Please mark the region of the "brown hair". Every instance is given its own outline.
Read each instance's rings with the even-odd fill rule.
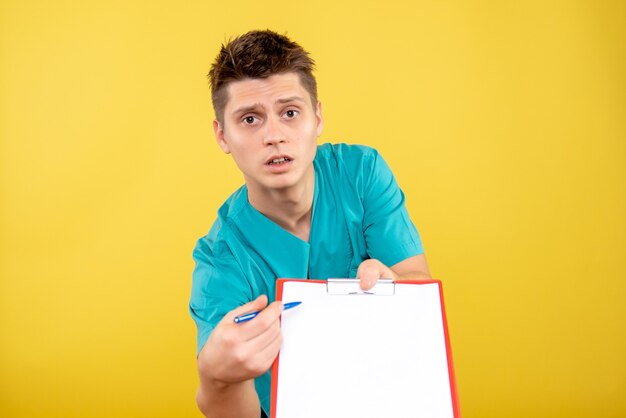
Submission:
[[[220,51],[212,65],[208,76],[210,83],[213,105],[216,117],[223,124],[223,112],[228,100],[227,86],[231,82],[249,78],[266,78],[272,75],[289,72],[294,72],[298,74],[302,85],[310,95],[313,106],[317,105],[317,88],[316,81],[312,73],[314,66],[314,61],[302,47],[285,36],[269,30],[263,31],[251,31],[232,39],[222,46]]]

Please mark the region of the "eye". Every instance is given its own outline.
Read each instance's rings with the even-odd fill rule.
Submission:
[[[253,125],[257,120],[258,119],[254,116],[252,116],[248,115],[250,116],[245,116],[242,120],[243,123],[247,125]]]
[[[294,109],[289,109],[291,110],[287,110],[284,115],[288,119],[292,119],[296,117],[299,113],[299,111]]]

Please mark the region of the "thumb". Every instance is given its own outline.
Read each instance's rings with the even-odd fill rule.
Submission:
[[[364,290],[368,290],[375,285],[375,284],[381,276],[381,270],[379,265],[372,263],[365,264],[365,263],[361,265],[357,273],[357,277],[360,282],[360,287]]]
[[[232,322],[236,316],[241,315],[255,311],[263,310],[268,304],[268,299],[266,295],[261,295],[254,300],[238,307],[228,313],[224,317],[224,321]]]

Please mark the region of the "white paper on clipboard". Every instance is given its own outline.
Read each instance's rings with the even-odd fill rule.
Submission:
[[[413,284],[391,283],[393,290],[390,294],[388,286],[375,287],[370,294],[354,292],[354,280],[345,284],[346,293],[330,292],[328,283],[315,281],[280,281],[283,301],[302,301],[301,305],[282,314],[283,345],[273,372],[273,418],[335,417],[386,418],[403,417],[453,418],[458,407],[455,403],[454,380],[450,370],[439,282]]]

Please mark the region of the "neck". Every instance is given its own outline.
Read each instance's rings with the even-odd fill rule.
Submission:
[[[311,165],[310,169],[302,183],[283,189],[268,189],[256,187],[248,184],[248,200],[253,207],[286,230],[304,241],[308,242],[309,238],[312,215],[312,211],[315,183],[315,175],[313,166]]]

